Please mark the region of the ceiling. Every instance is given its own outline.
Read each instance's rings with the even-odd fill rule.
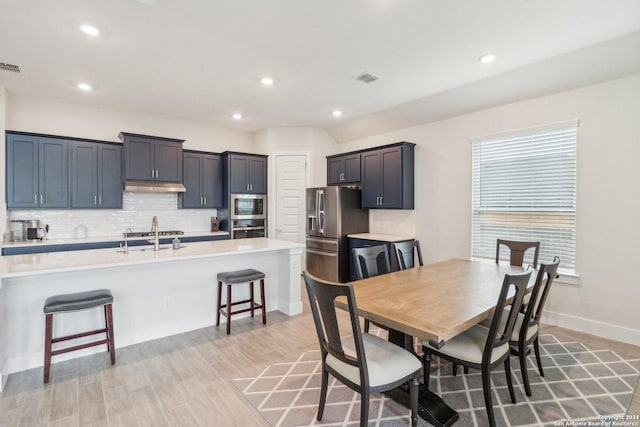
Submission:
[[[173,118],[254,132],[270,126],[317,126],[325,128],[339,141],[442,117],[470,109],[512,101],[601,79],[640,71],[640,48],[640,32],[640,0],[557,0],[553,1],[493,0],[476,1],[460,0],[225,0],[59,0],[54,2],[0,0],[0,62],[19,65],[21,73],[0,71],[0,86],[5,86],[10,93],[115,110]],[[102,33],[93,38],[78,31],[82,23],[94,24]],[[477,59],[486,52],[498,55],[496,61],[485,66]],[[364,71],[381,78],[368,84],[355,80]],[[95,88],[90,93],[78,90],[78,82],[87,82]],[[268,88],[259,82],[267,74],[276,81]],[[335,108],[345,112],[339,119],[330,114]],[[243,120],[233,120],[233,112],[243,113]]]

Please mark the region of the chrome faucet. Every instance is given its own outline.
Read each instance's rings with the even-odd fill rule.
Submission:
[[[123,251],[126,255],[128,252],[128,237],[129,233],[132,233],[132,229],[131,228],[127,228],[124,233],[124,238],[125,242],[124,243]]]
[[[154,234],[154,251],[159,251],[159,237],[158,220],[157,216],[154,216],[152,220],[152,226],[151,230]]]

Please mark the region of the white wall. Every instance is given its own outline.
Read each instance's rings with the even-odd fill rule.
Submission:
[[[557,283],[548,302],[548,321],[598,335],[604,335],[640,345],[640,317],[638,313],[640,265],[637,244],[640,238],[640,74],[629,77],[558,94],[506,105],[427,124],[340,144],[340,151],[345,152],[404,140],[416,143],[416,208],[414,212],[415,236],[420,239],[427,263],[454,257],[468,258],[470,254],[471,210],[471,169],[470,138],[579,118],[577,188],[577,270],[580,276],[579,286]],[[380,211],[372,215],[372,229],[397,213]],[[322,164],[325,159],[315,158],[316,166]]]
[[[217,152],[228,150],[241,151],[251,151],[253,143],[253,135],[248,132],[234,130],[163,118],[62,103],[22,96],[9,95],[6,129],[22,131],[119,142],[118,135],[120,131],[156,136],[181,139],[185,139],[184,148]]]
[[[268,154],[278,151],[308,151],[311,156],[312,162],[310,166],[310,180],[308,187],[326,186],[326,156],[336,153],[340,148],[336,142],[325,130],[315,127],[279,127],[277,128],[268,128],[260,131],[255,134],[254,143],[254,150],[259,153]]]

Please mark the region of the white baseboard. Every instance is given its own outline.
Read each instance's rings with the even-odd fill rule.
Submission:
[[[542,316],[541,321],[548,324],[578,331],[581,332],[638,346],[640,346],[640,329],[634,329],[622,326],[601,322],[570,315],[554,312],[544,311]]]

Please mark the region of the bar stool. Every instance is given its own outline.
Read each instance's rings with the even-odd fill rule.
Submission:
[[[219,326],[221,312],[227,319],[226,334],[229,335],[231,328],[231,315],[242,313],[249,311],[251,312],[251,317],[254,317],[254,313],[256,309],[262,310],[262,323],[266,324],[265,300],[264,283],[265,273],[252,269],[245,269],[231,272],[222,272],[217,275],[218,285],[216,326]],[[250,298],[242,301],[232,302],[232,286],[238,284],[249,283],[250,287]],[[260,279],[260,284],[261,304],[256,303],[254,297],[254,281]],[[250,303],[248,308],[232,311],[232,306],[245,303]],[[222,286],[224,282],[226,285],[226,304],[222,305]]]
[[[44,383],[48,383],[52,356],[103,344],[107,344],[107,349],[110,353],[111,361],[111,365],[115,364],[115,352],[112,309],[113,296],[108,289],[101,289],[84,292],[58,295],[47,298],[43,309],[45,316],[45,345],[44,368]],[[92,331],[54,338],[52,337],[53,325],[53,314],[58,313],[69,312],[89,309],[100,306],[104,306],[105,322],[105,328]],[[52,350],[52,344],[59,342],[97,334],[106,333],[105,339],[54,350]]]

